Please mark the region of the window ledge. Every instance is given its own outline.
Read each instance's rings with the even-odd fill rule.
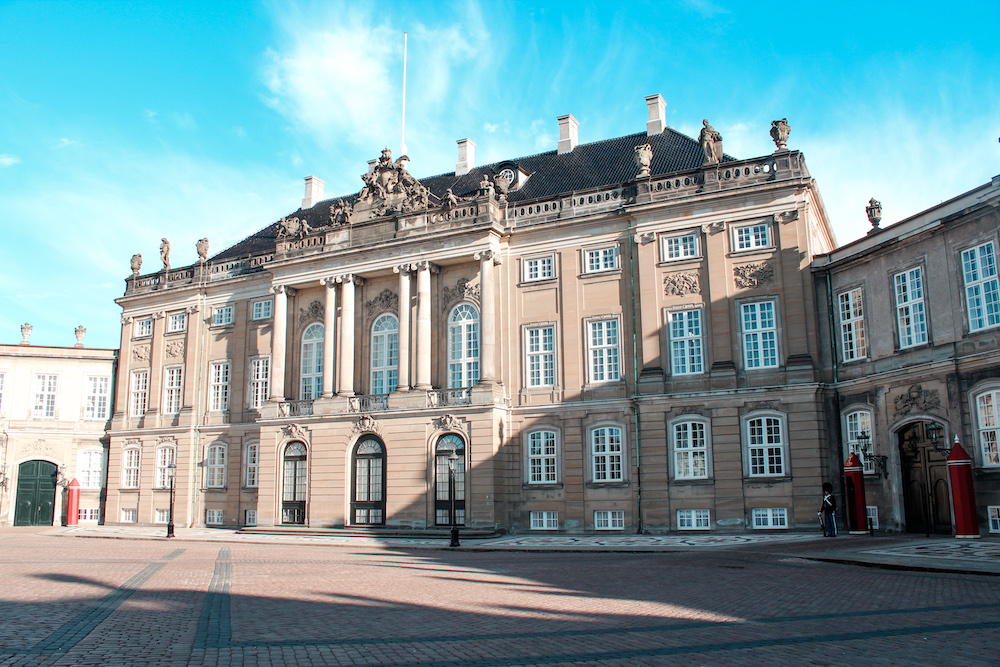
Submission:
[[[621,277],[622,273],[621,267],[611,269],[605,269],[589,272],[581,272],[578,277],[582,279],[588,278],[607,277]]]
[[[518,283],[516,287],[520,287],[543,286],[541,285],[550,286],[558,283],[558,277],[555,276],[553,277],[534,280],[523,280]]]
[[[670,480],[670,484],[677,485],[693,486],[714,485],[716,481],[710,477],[708,478],[675,478]]]
[[[791,482],[792,477],[788,475],[782,475],[778,476],[744,476],[743,481],[746,483],[754,483],[771,485],[781,483]]]
[[[224,324],[209,324],[208,326],[209,330],[220,330],[227,329],[235,327],[235,323],[230,323]]]
[[[775,245],[767,246],[749,249],[735,250],[730,251],[729,257],[734,258],[744,258],[751,257],[758,254],[774,254],[777,249]]]
[[[557,483],[533,483],[527,482],[522,485],[522,488],[526,490],[555,490],[564,488],[563,483],[555,482]]]
[[[588,488],[626,488],[630,486],[629,481],[589,481],[584,485]]]
[[[200,489],[204,493],[225,493],[228,489],[225,487],[204,487]]]

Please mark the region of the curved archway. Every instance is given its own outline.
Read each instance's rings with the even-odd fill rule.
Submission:
[[[454,525],[464,525],[466,511],[465,488],[465,441],[459,434],[449,433],[441,436],[438,440],[435,447],[435,526],[451,525],[454,518]],[[455,512],[453,518],[451,513],[452,499],[450,491],[450,476],[454,469],[454,504]]]
[[[351,511],[351,521],[353,525],[384,525],[386,504],[386,452],[383,442],[376,436],[369,434],[362,437],[355,446],[353,456],[353,469]]]
[[[303,442],[293,441],[286,445],[282,459],[282,524],[301,525],[305,523],[306,509],[307,475],[307,451]]]

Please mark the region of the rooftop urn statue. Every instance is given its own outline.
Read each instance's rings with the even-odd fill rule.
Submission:
[[[776,146],[776,152],[780,151],[787,150],[786,146],[788,137],[790,133],[790,128],[787,123],[787,118],[772,121],[771,126],[770,135]]]
[[[131,257],[130,264],[133,276],[137,276],[139,275],[142,263],[142,254],[135,254]]]
[[[723,156],[722,139],[722,135],[712,127],[707,119],[705,119],[699,137],[705,156],[705,160],[703,164],[716,164],[720,162]]]
[[[867,217],[873,228],[868,233],[873,233],[879,230],[879,223],[881,219],[881,215],[882,207],[880,202],[873,198],[871,198],[867,207],[866,208]]]
[[[494,187],[487,174],[484,173],[482,179],[479,184],[479,195],[493,198],[495,192]]]
[[[84,326],[80,325],[74,329],[74,331],[77,341],[74,347],[83,348],[83,340],[86,334],[87,329]]]
[[[341,199],[337,199],[334,205],[331,205],[330,210],[330,222],[337,225],[344,225],[348,224],[349,218],[351,211],[347,204]]]
[[[169,271],[170,267],[169,257],[170,251],[170,244],[166,237],[161,239],[160,250],[160,256],[164,266],[164,271]]]
[[[23,339],[20,345],[29,345],[29,338],[32,333],[33,329],[32,324],[25,322],[20,328],[21,334]]]
[[[201,239],[196,242],[196,248],[198,256],[199,263],[207,262],[207,257],[209,249],[209,241],[206,237]]]
[[[647,177],[651,174],[650,167],[653,154],[651,146],[649,143],[638,146],[634,148],[634,159],[639,170],[637,176],[639,178]]]

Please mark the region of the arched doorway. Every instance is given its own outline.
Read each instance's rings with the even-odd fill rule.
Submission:
[[[450,463],[454,459],[455,479],[455,525],[465,525],[465,444],[463,438],[456,434],[445,434],[439,438],[435,451],[435,525],[452,525],[449,485]]]
[[[951,534],[952,530],[947,466],[945,454],[934,449],[931,435],[928,428],[933,422],[917,422],[906,426],[898,432],[906,531],[914,533],[930,533]]]
[[[375,436],[369,435],[362,438],[355,447],[354,460],[353,492],[351,505],[352,521],[354,525],[381,525],[385,524],[386,453],[382,442]]]
[[[305,524],[307,470],[307,457],[305,445],[300,442],[291,442],[285,448],[283,459],[282,524]]]
[[[51,462],[40,460],[22,462],[18,468],[18,478],[16,496],[14,526],[52,525],[54,516],[56,483],[57,479],[57,466]]]

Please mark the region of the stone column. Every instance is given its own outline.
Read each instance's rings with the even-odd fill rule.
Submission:
[[[342,311],[340,335],[340,340],[338,396],[350,397],[355,395],[354,388],[355,336],[355,286],[363,284],[363,278],[352,274],[337,276],[336,281],[342,284]]]
[[[431,389],[431,296],[430,277],[432,270],[437,268],[427,261],[417,263],[417,302],[416,361],[416,389],[427,391]]]
[[[491,384],[496,383],[496,322],[494,265],[500,263],[500,258],[496,250],[487,250],[474,253],[474,258],[480,261],[481,316],[480,383]]]
[[[280,402],[285,400],[285,389],[284,385],[285,375],[286,342],[287,330],[287,297],[294,293],[291,289],[283,285],[273,285],[270,290],[274,295],[274,305],[270,368],[270,401]]]
[[[331,398],[334,393],[334,351],[336,308],[336,282],[334,277],[321,278],[320,283],[326,287],[325,296],[323,359],[322,390],[321,398]]]
[[[408,392],[410,388],[410,358],[411,342],[410,321],[411,279],[410,274],[413,268],[409,263],[393,267],[393,271],[399,274],[399,318],[398,341],[398,374],[397,391]]]

